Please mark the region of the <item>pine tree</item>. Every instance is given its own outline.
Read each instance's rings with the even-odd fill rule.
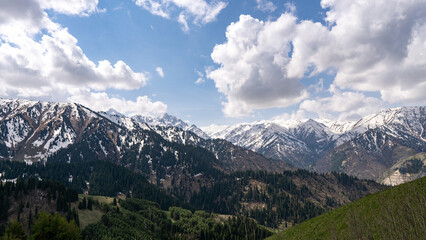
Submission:
[[[34,232],[31,238],[36,240],[41,239],[51,239],[72,240],[81,240],[81,235],[80,230],[76,224],[72,220],[69,224],[65,218],[61,217],[58,213],[52,215],[42,212],[39,217],[39,218],[34,224],[33,228]]]
[[[31,228],[32,222],[32,212],[30,208],[29,215],[28,224],[29,228]]]
[[[79,218],[78,213],[74,207],[72,211],[73,218],[77,226],[80,226]]]
[[[17,221],[12,221],[9,225],[7,229],[6,228],[5,233],[2,239],[11,239],[22,240],[26,239],[26,235],[21,223],[20,223]]]
[[[93,200],[92,198],[88,198],[87,207],[88,210],[92,210]]]
[[[66,220],[69,222],[73,219],[73,215],[71,209],[68,209],[66,217]]]

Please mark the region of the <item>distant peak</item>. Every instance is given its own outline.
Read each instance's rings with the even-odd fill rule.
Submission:
[[[304,123],[307,124],[322,124],[313,119],[309,119]]]
[[[106,113],[110,115],[122,117],[126,116],[125,115],[119,112],[112,108],[110,108]]]

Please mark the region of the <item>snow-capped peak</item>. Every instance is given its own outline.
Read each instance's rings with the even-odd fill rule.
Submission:
[[[315,121],[323,124],[331,131],[336,134],[343,134],[351,130],[356,122],[352,121],[342,122],[343,121],[338,121],[327,119],[315,119]]]
[[[145,116],[137,115],[132,117],[133,120],[137,122],[144,123],[145,123],[151,126],[173,127],[176,127],[182,129],[186,131],[190,131],[194,133],[200,137],[205,139],[209,138],[209,136],[195,125],[190,125],[184,121],[172,115],[166,113],[162,116]]]
[[[112,108],[110,108],[106,113],[113,116],[124,117],[125,117],[125,115],[119,112]]]
[[[295,158],[297,162],[292,162],[297,166],[306,167],[306,163],[302,165],[298,165],[297,161],[301,159],[318,159],[323,154],[331,149],[340,145],[364,133],[368,130],[384,126],[394,137],[401,138],[408,135],[413,136],[418,139],[426,139],[426,134],[423,127],[425,121],[425,107],[403,107],[399,108],[389,109],[365,117],[356,122],[345,122],[326,119],[307,119],[303,120],[287,119],[278,119],[257,121],[250,123],[244,123],[228,126],[211,125],[202,129],[213,138],[221,138],[229,141],[235,144],[258,152],[270,158]]]
[[[275,123],[287,129],[290,129],[295,128],[308,121],[308,119],[301,120],[291,119],[277,119],[270,121]]]
[[[224,130],[230,126],[228,125],[222,125],[212,124],[208,126],[203,126],[199,128],[204,131],[204,132],[210,136],[212,136]]]
[[[378,113],[369,115],[361,119],[355,124],[353,128],[357,128],[362,127],[369,129],[373,129],[384,125],[395,124],[402,124],[405,122],[410,122],[417,119],[425,110],[425,107],[399,107],[395,108],[387,109],[381,111]]]

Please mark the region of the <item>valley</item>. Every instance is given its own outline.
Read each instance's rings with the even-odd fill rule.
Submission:
[[[135,236],[149,236],[155,239],[171,238],[216,239],[223,230],[206,231],[220,220],[223,224],[238,228],[240,223],[249,224],[254,232],[253,239],[262,239],[275,231],[286,229],[370,195],[388,188],[380,183],[395,185],[423,177],[425,173],[423,133],[419,132],[424,123],[424,108],[395,109],[390,111],[394,117],[383,117],[383,112],[352,125],[310,120],[304,122],[280,123],[257,123],[239,126],[220,138],[210,137],[198,127],[186,123],[170,115],[155,118],[127,117],[115,111],[97,112],[78,104],[68,104],[19,100],[1,100],[0,125],[3,130],[0,137],[1,178],[3,182],[18,181],[35,178],[58,182],[80,194],[79,201],[90,196],[102,196],[112,199],[144,199],[152,203],[139,202],[141,208],[159,212],[152,220],[152,228],[134,231],[131,226],[129,218],[144,222],[147,215],[133,215],[120,207],[120,214],[109,212],[119,210],[104,210],[99,206],[93,214],[78,210],[83,234],[96,239],[120,233],[109,230],[107,221],[124,221]],[[158,235],[152,229],[158,227],[167,229],[174,225],[163,226],[164,222],[177,220],[167,220],[171,208],[185,212],[185,216],[205,219],[213,225],[195,227],[199,230],[186,227],[167,231]],[[53,205],[40,205],[38,210],[57,211],[66,217],[66,212],[77,206],[74,202],[63,210],[56,209]],[[9,200],[15,203],[5,220],[16,218],[17,201]],[[278,146],[285,146],[281,153],[262,156]],[[403,120],[412,113],[419,117],[409,121]],[[247,239],[247,235],[241,234],[235,239]],[[242,144],[248,138],[252,147]],[[24,211],[23,219],[29,218],[28,213]],[[23,195],[23,201],[32,202]],[[218,218],[219,215],[232,217]]]

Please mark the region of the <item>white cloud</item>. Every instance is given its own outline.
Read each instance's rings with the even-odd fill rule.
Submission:
[[[313,88],[316,93],[319,93],[323,91],[324,89],[324,79],[322,78],[320,78],[316,84],[309,86],[312,88]]]
[[[138,6],[142,7],[150,12],[151,14],[163,17],[164,18],[170,18],[170,17],[169,13],[167,13],[169,5],[168,1],[160,2],[153,0],[136,0],[135,3]]]
[[[98,2],[98,0],[83,0],[85,1],[79,0],[38,0],[42,9],[50,9],[56,11],[54,12],[70,15],[77,15],[86,16],[98,11],[101,11],[97,8]]]
[[[338,115],[338,120],[342,121],[351,120],[356,120],[369,114],[376,112],[381,109],[385,105],[382,101],[377,98],[373,97],[368,97],[363,94],[359,92],[342,92],[336,89],[332,86],[330,91],[332,94],[332,96],[328,97],[305,100],[300,104],[300,110],[317,113],[320,118],[332,118],[336,115]]]
[[[157,67],[156,70],[157,74],[162,78],[164,78],[165,75],[163,69],[161,67]]]
[[[370,111],[361,108],[352,101],[338,101],[339,97],[360,97],[364,103],[376,103],[423,104],[426,100],[426,20],[426,0],[382,0],[378,1],[346,0],[322,0],[321,5],[326,10],[326,25],[308,20],[299,20],[294,16],[295,6],[287,3],[287,12],[276,20],[264,22],[242,14],[239,21],[228,26],[226,33],[227,41],[214,47],[211,57],[220,66],[207,76],[213,79],[219,92],[226,96],[223,112],[228,116],[248,115],[252,110],[276,107],[284,107],[302,101],[307,95],[299,80],[332,70],[336,73],[333,88],[341,92],[329,98],[315,100],[322,102],[333,103],[337,102],[344,106],[355,106],[358,110],[346,109],[349,115],[340,117],[344,118]],[[363,92],[380,92],[380,98],[366,97]],[[312,103],[308,100],[302,106],[306,108]],[[344,113],[333,108],[326,108],[333,112]],[[322,87],[320,85],[316,88],[318,93]]]
[[[197,81],[196,79],[195,84],[199,85],[205,82],[204,75],[202,72],[198,71],[196,71],[196,72],[198,76]]]
[[[307,60],[315,65],[318,71],[323,71],[329,67],[336,69],[335,85],[340,88],[361,91],[379,91],[383,100],[391,102],[408,103],[425,103],[426,95],[420,92],[426,92],[426,58],[424,54],[426,50],[426,2],[422,0],[405,1],[401,0],[375,1],[360,1],[344,0],[340,1],[322,0],[322,7],[330,7],[326,19],[332,27],[328,31],[321,30],[315,39],[319,41],[310,45],[308,36],[301,34],[301,47],[309,49],[309,56],[303,55]]]
[[[227,102],[223,102],[225,115],[234,117],[245,116],[249,114],[253,109],[258,109],[276,107],[285,107],[297,103],[307,97],[307,93],[297,77],[291,76],[289,74],[288,62],[290,61],[289,54],[291,50],[290,41],[293,37],[297,25],[295,16],[288,14],[284,14],[275,21],[269,22],[263,22],[246,15],[241,15],[239,21],[231,24],[226,31],[227,42],[220,45],[216,45],[211,55],[213,61],[221,66],[221,67],[208,73],[208,77],[214,80],[217,89],[227,97]]]
[[[195,84],[199,85],[205,82],[205,79],[204,79],[200,77],[195,81]]]
[[[131,68],[122,61],[118,61],[113,65],[107,60],[100,61],[96,64],[87,58],[80,47],[77,46],[77,41],[66,29],[54,24],[55,28],[46,29],[50,32],[42,36],[40,40],[36,40],[24,30],[16,29],[13,31],[7,31],[7,27],[0,26],[0,30],[2,34],[1,38],[4,42],[0,46],[0,81],[6,86],[18,92],[23,91],[27,86],[31,88],[36,84],[37,86],[52,90],[56,88],[62,88],[84,86],[99,91],[111,88],[128,90],[138,88],[143,86],[147,83],[147,78],[146,74],[142,73],[133,72]],[[49,91],[44,94],[52,94]]]
[[[277,8],[271,1],[265,0],[256,0],[257,5],[257,9],[258,9],[265,12],[274,12]]]
[[[286,11],[294,14],[296,11],[296,7],[294,3],[290,2],[286,2],[284,5],[286,9]]]
[[[14,1],[0,1],[0,95],[8,97],[43,98],[47,100],[62,101],[68,98],[76,98],[72,95],[80,89],[87,89],[97,91],[103,91],[110,89],[132,90],[145,86],[148,80],[147,73],[135,72],[123,61],[118,61],[113,64],[106,60],[95,63],[89,59],[78,45],[77,39],[69,33],[67,29],[54,22],[49,18],[44,9],[51,9],[60,13],[78,15],[90,14],[96,11],[97,1],[43,1],[39,2],[32,0],[18,0]],[[89,107],[98,103],[88,101]]]
[[[227,3],[220,1],[212,1],[208,2],[204,0],[135,0],[135,4],[143,8],[151,13],[151,14],[156,15],[169,19],[175,16],[176,20],[181,24],[184,31],[189,31],[188,19],[192,19],[192,23],[199,25],[208,23],[214,21],[219,13],[227,6]]]
[[[90,106],[92,110],[100,111],[104,111],[110,109],[110,108],[117,109],[122,113],[129,116],[138,115],[156,115],[160,116],[167,112],[167,105],[159,101],[154,102],[146,96],[141,96],[137,97],[136,101],[127,100],[123,98],[109,97],[107,93],[103,92],[98,93],[92,92],[87,89],[85,90],[80,90],[73,92],[72,96],[68,98],[68,101],[75,102],[79,103],[86,106]]]
[[[29,33],[37,33],[42,25],[49,25],[49,20],[46,13],[42,10],[37,2],[33,0],[15,0],[13,1],[0,1],[0,24],[2,36],[6,29],[12,33],[18,30],[24,30]]]
[[[184,32],[188,32],[189,30],[189,26],[186,19],[185,15],[183,12],[179,14],[178,21],[181,25],[181,27]]]
[[[308,116],[306,112],[304,110],[300,109],[296,111],[294,111],[291,113],[286,113],[273,117],[272,120],[287,120],[291,119],[298,120],[304,120],[308,118]]]

